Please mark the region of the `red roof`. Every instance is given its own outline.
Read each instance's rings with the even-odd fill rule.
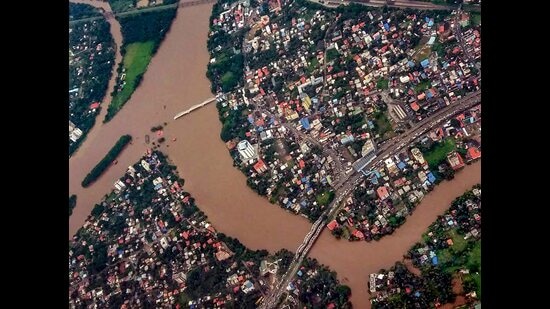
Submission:
[[[327,223],[327,228],[332,231],[333,229],[334,231],[334,228],[338,227],[338,224],[336,220],[332,220],[328,225]]]
[[[418,104],[416,103],[418,102],[414,102],[410,104],[410,105],[413,110],[414,111],[418,111],[420,108]]]
[[[90,105],[90,109],[95,109],[99,107],[100,105],[100,103],[99,102],[95,102]]]
[[[476,147],[472,147],[468,148],[468,154],[472,159],[476,159],[481,157],[481,151]]]
[[[377,189],[377,193],[380,199],[384,200],[385,199],[390,196],[389,195],[387,188],[385,186],[381,186]]]
[[[304,168],[305,166],[305,162],[303,160],[299,160],[299,164],[300,168]]]
[[[263,171],[266,167],[266,166],[263,160],[259,159],[257,163],[253,166],[255,170],[259,173]]]

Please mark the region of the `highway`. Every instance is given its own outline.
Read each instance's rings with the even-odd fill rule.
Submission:
[[[359,183],[362,177],[361,173],[354,172],[343,177],[342,181],[342,185],[336,188],[335,198],[328,208],[327,213],[323,215],[314,223],[297,250],[289,268],[278,283],[265,298],[263,303],[258,307],[263,309],[273,308],[277,305],[278,301],[288,285],[292,280],[309,251],[326,225],[327,221],[331,218],[339,211],[341,202]],[[377,151],[377,160],[366,165],[362,170],[369,170],[376,165],[380,163],[386,158],[396,153],[402,148],[407,146],[416,139],[429,130],[437,126],[446,121],[451,117],[480,103],[481,101],[481,91],[476,91],[453,103],[440,109],[430,117],[426,118],[419,122],[413,127],[402,134],[387,142]]]
[[[364,1],[357,0],[353,1],[343,0],[307,0],[316,3],[322,5],[326,7],[334,8],[340,5],[345,5],[351,3],[355,3],[368,6],[378,7],[382,7],[386,5],[389,7],[402,8],[407,8],[427,10],[451,10],[456,7],[445,5],[439,5],[428,2],[408,0],[398,0],[391,4],[390,4],[385,0],[376,0]]]
[[[186,7],[200,5],[205,4],[214,3],[218,0],[194,0],[192,1],[180,1],[180,4],[176,3],[167,5],[162,5],[150,7],[127,11],[115,14],[111,11],[104,11],[102,16],[98,16],[69,21],[69,25],[72,25],[76,23],[90,21],[102,18],[104,17],[108,19],[115,17],[121,17],[129,15],[147,12],[163,10],[172,8],[181,7]]]

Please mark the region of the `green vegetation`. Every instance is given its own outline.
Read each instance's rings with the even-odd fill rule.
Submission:
[[[176,8],[145,12],[128,15],[118,18],[121,26],[121,30],[123,37],[123,44],[121,51],[124,57],[121,65],[118,70],[119,76],[113,95],[113,99],[108,109],[104,122],[110,121],[122,107],[131,97],[133,93],[140,83],[150,61],[160,45],[171,25],[176,13]],[[124,73],[126,78],[121,78]]]
[[[100,162],[88,173],[82,182],[82,187],[87,187],[101,175],[117,157],[127,144],[131,141],[132,137],[129,135],[123,135]]]
[[[389,81],[387,79],[381,78],[377,81],[376,87],[381,90],[385,90],[389,88]]]
[[[76,204],[77,196],[73,194],[69,198],[69,216],[71,216],[74,208],[75,208]]]
[[[309,74],[310,74],[314,71],[319,67],[319,62],[316,57],[313,57],[310,61],[310,63],[306,69],[306,73]]]
[[[335,193],[332,191],[324,191],[316,196],[316,200],[319,205],[324,206],[325,206],[331,203],[335,196]]]
[[[76,20],[81,19],[98,16],[101,16],[101,12],[96,8],[92,6],[87,4],[75,3],[70,2],[69,5],[69,20]]]
[[[473,25],[476,26],[481,25],[481,13],[477,12],[471,12],[470,14],[470,18]]]
[[[108,110],[105,121],[107,121],[113,118],[114,116],[130,98],[133,93],[140,83],[150,61],[153,55],[154,41],[149,41],[147,42],[138,42],[129,44],[126,48],[126,52],[123,59],[123,69],[126,75],[124,81],[125,83],[121,91],[116,92],[116,94],[113,98],[108,108]]]
[[[441,162],[446,160],[446,157],[448,153],[456,149],[456,141],[452,138],[447,138],[437,143],[436,143],[428,150],[423,153],[424,158],[428,163],[430,167],[437,167]]]
[[[331,48],[326,51],[326,59],[327,63],[339,57],[340,54],[339,53],[335,48]]]
[[[390,122],[387,116],[387,114],[380,111],[379,111],[374,114],[374,116],[376,121],[375,124],[375,129],[378,134],[382,137],[387,133],[392,131],[392,127]]]
[[[109,0],[109,3],[111,8],[113,12],[117,13],[121,12],[128,11],[135,9],[137,1],[135,0]]]
[[[430,88],[431,84],[431,81],[427,79],[422,81],[416,85],[414,87],[415,92],[418,93],[423,92],[429,88]]]

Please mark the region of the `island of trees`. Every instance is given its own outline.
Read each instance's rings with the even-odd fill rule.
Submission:
[[[111,149],[107,154],[86,176],[82,182],[82,186],[87,187],[99,177],[109,166],[118,156],[125,147],[133,138],[129,135],[122,135],[119,139],[115,145]]]

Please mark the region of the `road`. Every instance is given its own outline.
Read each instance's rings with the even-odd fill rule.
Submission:
[[[274,308],[288,285],[292,280],[309,251],[326,225],[327,221],[331,218],[339,211],[341,202],[359,183],[362,177],[361,173],[355,172],[345,176],[342,181],[343,185],[337,188],[336,187],[335,198],[329,206],[326,214],[321,216],[312,226],[311,230],[306,235],[303,242],[298,248],[289,268],[280,281],[264,300],[259,308]],[[453,103],[439,110],[428,118],[424,119],[416,124],[409,130],[389,141],[379,148],[377,155],[378,160],[372,162],[363,167],[363,170],[369,170],[376,165],[380,163],[386,158],[398,152],[399,150],[408,145],[424,133],[455,115],[480,103],[481,101],[481,91],[476,91]]]
[[[462,14],[462,10],[460,8],[455,15],[454,20],[454,24],[452,28],[453,33],[455,36],[466,56],[470,63],[475,63],[475,59],[471,54],[470,50],[466,44],[465,43],[462,34],[462,30],[459,22]]]
[[[430,10],[450,10],[455,9],[455,7],[446,5],[439,5],[428,2],[419,1],[399,0],[392,4],[388,4],[386,0],[380,0],[360,1],[359,0],[353,1],[343,0],[345,1],[329,0],[307,0],[327,7],[333,8],[342,5],[353,3],[369,6],[377,7],[381,7],[387,5],[388,7],[405,8],[419,9]]]
[[[128,11],[123,12],[115,14],[112,11],[103,9],[104,11],[102,16],[98,16],[81,19],[69,21],[69,26],[79,22],[85,22],[94,20],[99,19],[104,17],[108,19],[115,17],[121,17],[129,15],[147,12],[163,10],[172,8],[193,6],[197,5],[213,3],[218,0],[195,0],[193,1],[180,1],[180,3],[176,3],[167,5],[163,5],[151,7],[144,8]]]

